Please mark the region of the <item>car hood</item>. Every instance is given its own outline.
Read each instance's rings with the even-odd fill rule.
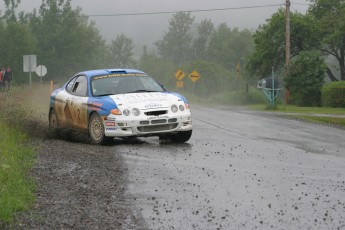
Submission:
[[[171,105],[175,103],[175,104],[179,101],[181,101],[181,99],[175,95],[169,93],[163,92],[165,93],[157,92],[152,92],[148,93],[138,93],[122,94],[114,95],[110,96],[119,107],[125,106],[128,107],[135,107],[139,109],[146,109],[167,108],[171,106]]]

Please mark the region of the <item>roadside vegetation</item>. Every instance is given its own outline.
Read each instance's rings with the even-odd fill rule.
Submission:
[[[289,115],[292,117],[298,118],[302,120],[317,123],[324,124],[332,126],[345,128],[345,119],[344,117],[320,116],[301,115]]]
[[[269,109],[267,105],[260,104],[254,105],[250,105],[249,108],[251,109],[265,111],[270,110],[271,112],[282,113],[290,117],[310,122],[312,122],[345,128],[345,108],[341,108],[319,107],[303,107],[292,105],[286,105],[281,103],[277,105],[276,109],[273,110]]]
[[[14,212],[25,210],[29,209],[35,200],[35,183],[28,173],[30,169],[33,165],[36,154],[35,150],[27,144],[29,140],[26,134],[19,130],[15,129],[4,121],[3,117],[1,117],[0,122],[0,147],[1,145],[0,154],[0,221],[8,222],[12,220],[12,216]]]
[[[29,172],[35,161],[36,153],[32,139],[27,135],[31,130],[25,130],[28,126],[29,121],[31,114],[29,108],[30,107],[27,99],[30,98],[30,90],[22,88],[21,90],[15,89],[8,93],[0,93],[0,147],[0,220],[0,228],[1,226],[1,221],[6,223],[12,221],[13,213],[20,211],[29,209],[35,200],[35,184],[33,180],[30,176]]]
[[[34,165],[38,150],[37,148],[41,138],[45,136],[45,132],[47,125],[47,112],[49,97],[50,85],[33,85],[33,87],[12,87],[11,92],[0,92],[0,186],[0,229],[1,227],[1,222],[7,223],[13,221],[13,214],[17,212],[30,209],[35,199],[35,192],[36,186],[34,181],[30,174],[30,170]]]

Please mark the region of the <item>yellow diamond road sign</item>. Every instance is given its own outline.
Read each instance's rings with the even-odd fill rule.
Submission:
[[[175,77],[179,80],[182,80],[185,76],[184,72],[180,69],[175,73]]]
[[[193,81],[191,82],[195,82],[199,80],[200,76],[198,72],[196,71],[194,71],[190,73],[189,78]]]

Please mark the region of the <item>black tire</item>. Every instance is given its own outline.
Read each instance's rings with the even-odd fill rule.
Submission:
[[[192,130],[188,130],[190,131],[182,131],[175,134],[170,137],[172,138],[170,138],[172,142],[179,143],[184,143],[186,142],[191,138],[192,134]]]
[[[54,109],[52,109],[49,114],[49,133],[53,135],[55,135],[59,134],[60,128],[59,121],[56,113]]]
[[[165,141],[166,140],[170,140],[170,139],[169,135],[164,134],[159,136],[159,140]]]
[[[105,137],[105,134],[103,122],[100,116],[96,113],[92,113],[89,120],[88,131],[89,129],[89,136],[93,144],[105,144],[109,143],[112,139],[113,138]]]

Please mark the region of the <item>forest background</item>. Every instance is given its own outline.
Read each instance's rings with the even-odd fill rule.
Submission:
[[[133,51],[138,49],[132,38],[124,34],[120,34],[110,41],[105,40],[93,21],[83,14],[81,7],[73,8],[70,0],[43,0],[39,9],[31,12],[18,12],[19,0],[4,0],[5,6],[0,15],[0,65],[13,67],[15,84],[28,84],[28,73],[23,72],[23,55],[32,54],[37,55],[37,63],[47,66],[48,74],[43,78],[46,82],[53,80],[58,83],[63,83],[77,72],[88,69],[109,68],[138,68],[148,73],[169,89],[192,93],[197,97],[203,95],[210,97],[217,95],[218,99],[234,97],[241,103],[246,102],[253,103],[262,99],[256,90],[253,94],[247,92],[256,87],[257,80],[271,76],[273,66],[275,76],[280,80],[282,88],[289,87],[293,91],[306,91],[307,98],[315,98],[313,105],[319,105],[321,88],[327,82],[345,80],[345,4],[338,0],[324,0],[312,1],[306,14],[291,12],[291,69],[286,76],[285,55],[285,11],[283,6],[254,31],[247,29],[231,28],[225,23],[215,25],[209,18],[197,22],[190,12],[177,12],[173,14],[162,37],[149,46],[142,46],[140,54]],[[183,88],[177,88],[175,73],[181,69],[185,74]],[[200,79],[193,83],[187,76],[193,71],[200,73]],[[39,78],[34,77],[34,81],[39,82]]]

